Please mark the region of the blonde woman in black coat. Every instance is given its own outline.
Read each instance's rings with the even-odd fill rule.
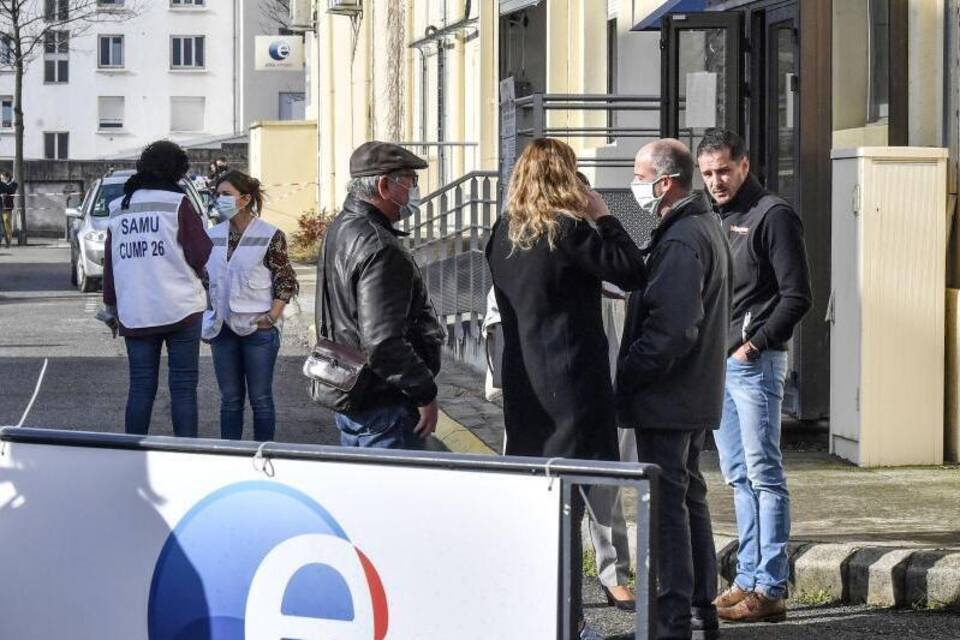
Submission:
[[[645,284],[643,256],[616,218],[610,215],[601,197],[577,180],[575,151],[561,141],[545,138],[531,141],[520,157],[514,169],[504,215],[495,224],[486,251],[503,326],[504,346],[502,381],[507,455],[619,460],[607,340],[602,319],[602,281],[610,282],[628,291]],[[579,574],[574,581],[574,597],[579,600]],[[593,637],[587,628],[581,637]]]

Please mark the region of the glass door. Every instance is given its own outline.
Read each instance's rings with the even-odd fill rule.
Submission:
[[[766,13],[765,45],[766,55],[765,109],[766,131],[764,167],[767,188],[792,204],[799,211],[799,204],[796,187],[798,183],[797,160],[799,126],[799,98],[798,33],[796,23],[795,5]]]
[[[738,12],[704,12],[700,13],[670,14],[664,17],[661,32],[661,59],[662,71],[661,94],[661,134],[665,137],[674,137],[684,141],[694,152],[706,129],[718,127],[730,129],[742,134],[743,129],[742,86],[742,15]]]

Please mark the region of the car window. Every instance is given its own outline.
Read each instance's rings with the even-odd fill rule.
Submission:
[[[104,184],[97,192],[91,213],[95,217],[105,217],[109,216],[109,203],[118,198],[123,196],[123,189],[124,185],[120,183]]]
[[[94,194],[98,191],[100,184],[99,180],[92,185],[92,186],[84,195],[82,202],[79,208],[82,214],[86,215],[92,198]]]

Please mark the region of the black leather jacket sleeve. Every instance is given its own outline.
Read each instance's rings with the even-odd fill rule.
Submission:
[[[361,347],[368,357],[368,365],[376,375],[399,390],[418,406],[427,405],[435,399],[437,392],[432,370],[420,356],[408,337],[411,306],[415,299],[417,279],[413,262],[395,247],[387,245],[374,252],[358,267],[356,288],[357,306],[357,322]]]

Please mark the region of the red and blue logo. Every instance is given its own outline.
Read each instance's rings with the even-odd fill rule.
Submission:
[[[150,640],[278,640],[282,638],[362,640],[384,640],[388,629],[388,606],[384,586],[372,562],[349,538],[332,516],[312,498],[285,485],[260,481],[240,483],[218,490],[197,503],[177,525],[164,544],[154,570],[148,605],[148,636]]]

